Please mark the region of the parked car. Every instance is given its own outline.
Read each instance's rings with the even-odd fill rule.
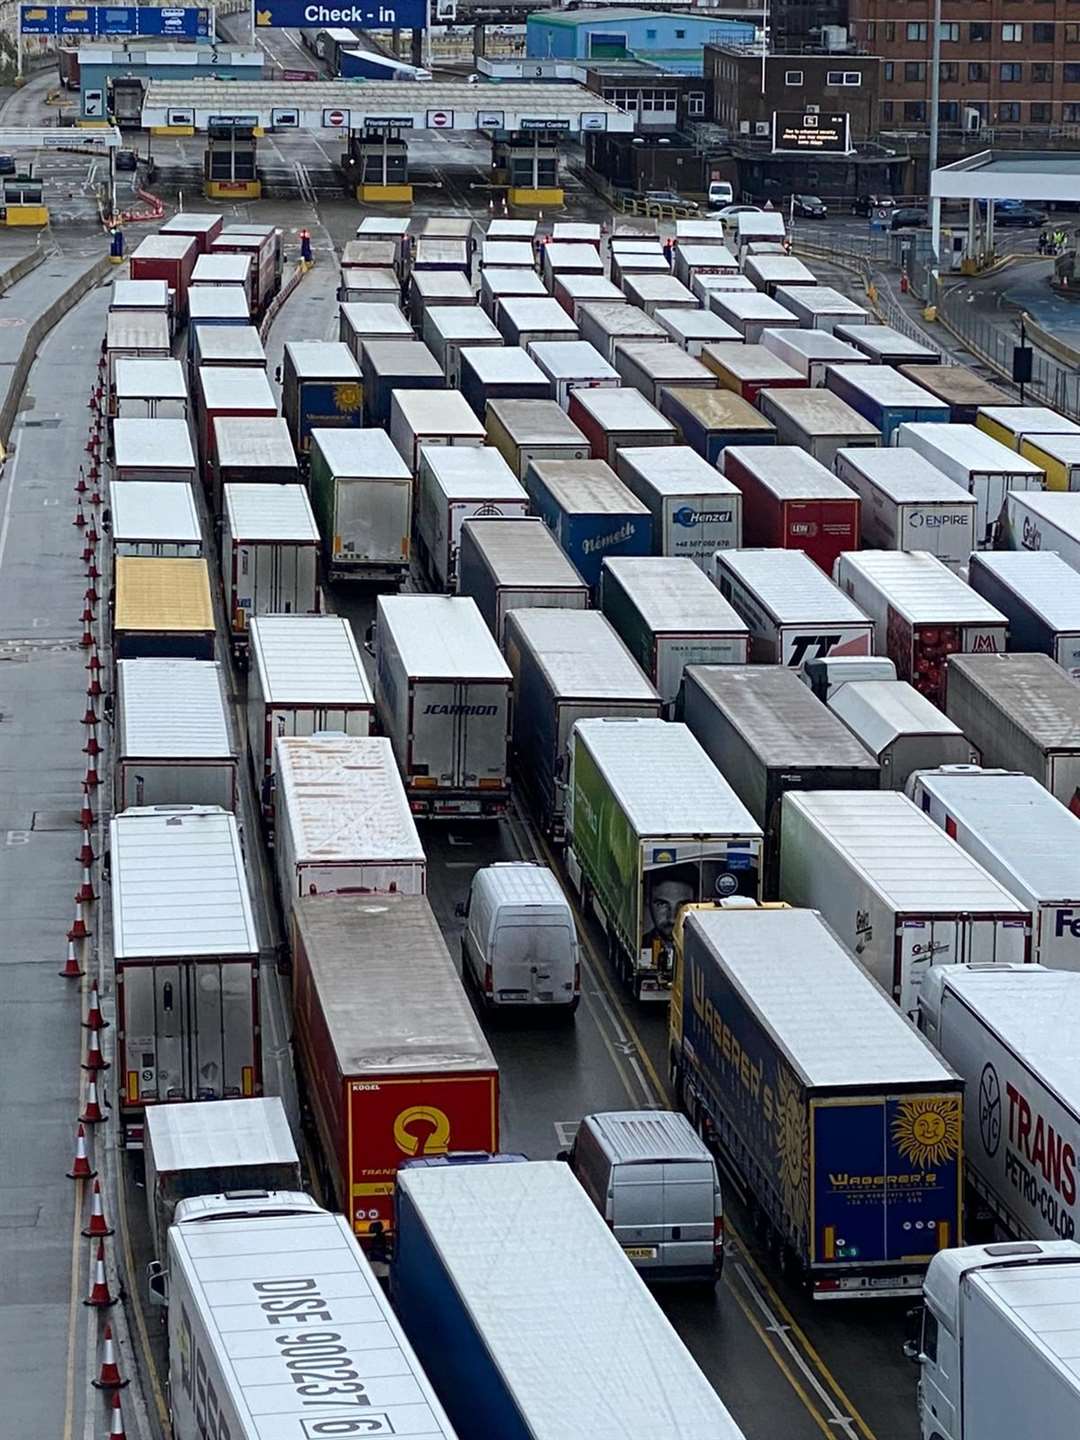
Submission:
[[[913,207],[899,207],[892,211],[889,222],[889,228],[894,231],[904,229],[924,227],[928,224],[928,215],[926,210]]]
[[[854,214],[869,217],[875,208],[893,208],[896,204],[894,197],[874,194],[867,194],[856,197],[853,207]]]
[[[695,201],[688,199],[673,191],[667,190],[654,190],[645,192],[643,197],[648,206],[676,206],[695,211],[699,210],[699,205]]]
[[[716,213],[714,217],[725,221],[736,216],[741,213],[758,213],[762,212],[762,207],[752,204],[734,204],[726,206]]]
[[[792,211],[794,215],[806,218],[825,219],[828,214],[828,208],[820,198],[816,196],[803,194],[792,195]]]
[[[9,154],[0,154],[0,175],[13,175],[17,173],[17,164],[14,156]]]
[[[121,148],[117,150],[115,160],[115,168],[117,172],[132,172],[137,170],[138,164],[138,153],[132,149]]]
[[[733,188],[731,183],[727,181],[711,181],[709,187],[707,201],[709,212],[718,211],[732,204],[734,200]]]
[[[1048,213],[1026,205],[1013,205],[1005,206],[1000,204],[995,207],[994,224],[999,227],[1038,228],[1048,223]]]

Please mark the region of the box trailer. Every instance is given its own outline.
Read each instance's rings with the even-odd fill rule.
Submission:
[[[628,303],[636,307],[652,318],[658,309],[670,309],[674,308],[693,309],[699,308],[697,299],[688,287],[672,274],[629,274],[623,279],[622,288]]]
[[[350,1216],[354,1233],[362,1240],[391,1239],[395,1233],[393,1195],[399,1164],[408,1157],[452,1151],[495,1152],[499,1141],[499,1071],[429,905],[424,896],[400,894],[303,898],[293,908],[295,1030],[300,1070],[321,1143],[329,1191]],[[402,1415],[403,1434],[417,1422]]]
[[[119,481],[173,481],[194,484],[197,476],[196,462],[187,422],[179,419],[118,419],[113,422],[113,477]]]
[[[186,420],[188,415],[188,394],[183,369],[179,361],[161,358],[147,360],[123,358],[116,361],[113,394],[115,415],[120,418],[141,418],[145,419],[168,418]]]
[[[803,376],[762,344],[748,344],[736,342],[709,343],[701,352],[702,363],[716,376],[721,387],[734,393],[753,405],[763,389],[804,387],[807,382]]]
[[[622,1440],[673,1440],[704,1435],[713,1440],[741,1440],[743,1435],[612,1234],[608,1223],[564,1163],[523,1161],[518,1163],[410,1165],[400,1173],[397,1200],[397,1243],[391,1279],[393,1301],[460,1434],[498,1435],[501,1440],[530,1440],[537,1436],[580,1436],[602,1424]],[[492,1259],[509,1284],[493,1287],[487,1277]],[[456,1336],[453,1357],[442,1337]]]
[[[688,557],[608,556],[602,566],[599,598],[600,607],[662,698],[669,715],[673,713],[687,665],[745,666],[748,660],[749,634],[747,626],[704,573]]]
[[[800,320],[791,310],[777,300],[755,290],[742,291],[713,291],[710,296],[710,307],[716,314],[740,334],[746,343],[760,343],[763,333],[767,329],[797,328]]]
[[[992,875],[1031,910],[1033,917],[1032,960],[1050,968],[1080,972],[1080,924],[1073,932],[1072,923],[1080,914],[1080,818],[1065,808],[1032,776],[983,769],[973,766],[957,770],[925,768],[912,775],[908,796]]]
[[[165,657],[213,660],[215,644],[215,625],[207,562],[201,558],[162,558],[139,556],[118,556],[114,563],[114,593],[112,635],[114,660]]]
[[[579,338],[578,327],[561,305],[549,295],[541,299],[529,297],[506,297],[500,302],[497,326],[507,345],[527,349],[529,344],[537,341],[574,340]]]
[[[274,743],[277,738],[329,732],[364,738],[373,730],[374,698],[351,627],[342,616],[257,616],[251,621],[246,721],[252,768],[267,819],[272,815],[272,796],[269,782],[274,772]]]
[[[553,295],[577,324],[579,306],[584,303],[625,303],[626,297],[613,282],[600,275],[580,274],[562,274],[556,279]]]
[[[460,390],[479,419],[486,419],[488,404],[495,400],[550,400],[553,392],[550,380],[526,351],[518,347],[464,347],[460,353]]]
[[[619,451],[625,446],[658,446],[676,444],[676,426],[632,387],[600,390],[575,390],[570,397],[568,414],[588,439],[588,452],[593,458],[614,466]]]
[[[979,548],[992,548],[996,542],[1007,497],[1013,491],[1042,491],[1045,484],[1045,472],[1032,461],[1019,456],[998,441],[971,425],[903,424],[896,433],[896,445],[913,449],[937,469],[975,496],[977,504],[977,535]]]
[[[842,554],[835,564],[834,579],[874,622],[874,653],[886,655],[895,663],[898,679],[906,680],[936,704],[943,707],[946,693],[946,667],[953,654],[1003,654],[1007,647],[1008,619],[928,551],[869,550]],[[965,734],[980,747],[978,739],[960,722]]]
[[[608,951],[617,973],[637,1000],[666,1002],[672,978],[674,926],[679,905],[720,895],[759,898],[761,882],[762,830],[685,725],[660,720],[604,717],[577,721],[571,733],[568,795],[566,801],[567,871],[579,896],[588,897],[607,935]]]
[[[282,413],[288,424],[295,449],[303,457],[310,448],[310,436],[312,428],[359,427],[361,423],[362,389],[360,368],[347,346],[338,341],[286,341],[283,352]]]
[[[163,280],[138,280],[120,279],[114,281],[109,296],[109,310],[159,311],[172,320],[172,304],[167,283]]]
[[[947,424],[950,416],[949,407],[887,365],[871,364],[858,365],[844,364],[827,370],[826,388],[836,394],[880,431],[883,445],[890,445],[900,425]]]
[[[151,1108],[146,1112],[144,1142],[145,1191],[153,1255],[165,1261],[168,1232],[184,1202],[202,1197],[221,1197],[227,1192],[303,1192],[301,1167],[281,1098],[273,1097],[221,1100],[217,1104],[177,1103]],[[181,1224],[186,1209],[180,1210]]]
[[[190,285],[229,288],[235,288],[242,292],[250,308],[253,304],[254,292],[253,263],[251,255],[235,253],[202,253],[197,257],[192,271]]]
[[[259,946],[236,816],[212,805],[130,808],[112,819],[109,830],[112,943],[116,982],[116,1101],[124,1147],[141,1149],[146,1108],[181,1100],[207,1102],[262,1094]]]
[[[979,408],[995,406],[1007,406],[1014,403],[1005,391],[978,375],[965,364],[930,363],[926,364],[904,364],[897,367],[903,375],[950,406],[951,423],[975,425]]]
[[[266,1433],[267,1394],[273,1392],[273,1419],[278,1428],[298,1436],[327,1434],[327,1427],[375,1423],[391,1434],[408,1431],[436,1440],[455,1440],[455,1433],[379,1283],[354,1240],[349,1218],[328,1214],[303,1192],[273,1191],[258,1200],[230,1195],[180,1202],[181,1223],[170,1227],[167,1251],[171,1422],[175,1440],[190,1440],[206,1431],[206,1415],[229,1440],[255,1440]],[[315,1322],[334,1335],[333,1368],[364,1377],[347,1396],[363,1400],[362,1419],[343,1417],[341,1396],[323,1391],[325,1362],[306,1373],[319,1373],[315,1396],[305,1391],[297,1361],[305,1365]],[[312,1324],[280,1329],[302,1314],[311,1315]],[[237,1339],[238,1311],[243,1313],[244,1341]]]
[[[1020,454],[1042,468],[1046,476],[1046,489],[1057,492],[1072,492],[1080,490],[1080,435],[1065,434],[1061,435],[1042,435],[1021,439]]]
[[[675,277],[689,288],[695,274],[706,273],[734,274],[738,272],[738,261],[725,244],[696,241],[685,238],[677,239],[673,257]]]
[[[347,241],[342,248],[341,257],[342,267],[374,270],[387,269],[393,274],[400,258],[400,250],[398,242],[394,238],[378,237],[366,235]]]
[[[514,297],[543,298],[549,293],[539,275],[534,272],[519,269],[505,270],[488,269],[481,271],[479,295],[481,308],[497,323],[502,301]],[[419,298],[422,314],[424,295],[417,297],[414,293],[421,280],[425,292],[435,284],[435,277],[414,274],[410,283],[410,313],[416,321]],[[464,277],[439,277],[440,281],[454,278],[459,291],[450,303],[476,303],[478,297]],[[448,304],[443,293],[445,287],[439,286],[431,303]]]
[[[760,343],[774,355],[802,375],[806,384],[813,388],[824,388],[829,365],[861,364],[866,361],[862,353],[826,331],[784,328],[764,330]]]
[[[680,438],[710,464],[719,466],[724,451],[732,445],[772,447],[776,441],[776,428],[752,405],[737,394],[725,388],[711,389],[678,385],[662,390],[659,402],[660,411],[676,428]]]
[[[538,223],[531,219],[514,219],[497,216],[489,221],[485,233],[485,238],[489,240],[514,240],[534,242],[537,234]]]
[[[931,967],[969,963],[992,964],[1024,963],[1030,959],[1032,913],[898,791],[805,792],[788,794],[781,810],[780,894],[789,904],[819,909],[838,937],[905,1013],[915,1015],[921,981]]]
[[[591,343],[604,358],[613,363],[616,344],[633,340],[651,340],[662,341],[670,338],[660,323],[636,307],[624,302],[613,303],[593,302],[583,303],[578,306],[577,321],[581,339]]]
[[[579,388],[615,388],[622,384],[620,374],[587,341],[574,340],[531,342],[528,352],[549,381],[554,398],[563,410],[568,410],[570,392]]]
[[[421,389],[416,390],[399,388],[392,393],[389,432],[391,440],[413,475],[418,475],[424,451],[450,447],[478,449],[485,446],[486,434],[484,424],[457,390],[436,391]],[[479,458],[474,456],[473,463],[480,464]]]
[[[742,342],[737,332],[709,310],[697,307],[695,302],[695,308],[661,308],[654,311],[654,316],[675,344],[693,358],[701,359],[704,346],[731,344],[738,345],[741,349]]]
[[[322,609],[319,576],[320,533],[304,486],[250,483],[224,486],[221,537],[221,572],[232,645],[246,657],[251,619],[260,614],[316,614]]]
[[[588,609],[590,590],[541,518],[530,516],[491,518],[486,514],[462,520],[457,561],[457,594],[473,599],[495,639],[505,653],[505,627],[509,612],[521,608]]]
[[[540,460],[532,462],[525,474],[525,488],[534,511],[541,517],[594,595],[598,592],[602,562],[609,555],[650,555],[652,546],[652,523],[649,511],[620,481],[605,461],[587,460]]]
[[[508,750],[511,673],[475,604],[465,597],[413,595],[378,598],[375,631],[376,706],[382,732],[390,737],[413,813],[430,816],[487,817],[504,814],[509,804]]]
[[[775,291],[775,301],[795,315],[801,328],[820,329],[834,334],[838,325],[870,325],[873,317],[870,311],[831,286],[818,284],[814,285],[779,285]]]
[[[442,366],[447,386],[453,391],[457,391],[461,381],[461,351],[465,348],[478,348],[483,346],[502,347],[505,342],[499,330],[485,312],[476,306],[441,306],[431,305],[425,308],[422,337],[436,359]]]
[[[476,306],[477,294],[473,289],[469,278],[460,270],[441,271],[420,269],[411,271],[408,284],[408,313],[414,327],[422,329],[426,307],[436,305],[441,307],[455,305]],[[530,293],[542,296],[546,293],[537,275],[517,270],[507,272],[489,270],[481,274],[482,293],[490,280],[501,290],[500,276],[512,276],[521,287],[530,286],[530,290],[515,290],[511,293]]]
[[[590,244],[598,253],[602,242],[603,228],[599,222],[563,221],[554,221],[552,228],[551,238],[554,243]]]
[[[610,257],[610,276],[613,282],[623,288],[628,278],[649,274],[660,276],[670,274],[670,266],[661,249],[658,254],[656,249],[636,248],[613,250]]]
[[[834,467],[837,476],[860,497],[860,529],[863,543],[870,548],[929,551],[956,573],[966,566],[977,542],[977,503],[975,497],[946,476],[919,453],[904,446],[837,450]]]
[[[696,661],[686,668],[678,714],[763,830],[762,892],[769,901],[778,898],[781,803],[786,792],[797,790],[878,790],[880,767],[848,729],[823,706],[794,672],[772,666],[724,666]]]
[[[213,474],[219,489],[213,497],[216,510],[220,510],[222,488],[228,484],[261,483],[291,485],[299,483],[299,467],[285,420],[279,416],[222,416],[214,422],[216,461]]]
[[[111,481],[109,487],[108,516],[113,555],[197,558],[203,555],[202,532],[192,484],[185,482],[164,485],[155,481]]]
[[[1026,439],[1054,435],[1080,435],[1080,425],[1048,407],[1007,404],[1003,406],[981,406],[975,422],[978,428],[1011,450],[1018,452]]]
[[[356,228],[355,237],[360,240],[381,240],[393,242],[394,248],[394,267],[404,274],[406,268],[411,245],[410,229],[411,225],[411,216],[384,216],[373,214],[364,217]]]
[[[118,661],[113,773],[113,806],[115,814],[132,807],[175,805],[214,805],[231,812],[237,810],[239,777],[236,748],[231,741],[221,669],[218,663],[194,660],[140,659]]]
[[[1075,1184],[1076,1155],[1080,1149],[1080,1091],[1077,1084],[1076,1020],[1080,1015],[1080,976],[1039,966],[981,967],[963,965],[930,976],[920,1001],[920,1024],[929,1039],[980,1099],[967,1118],[964,1135],[967,1179],[974,1196],[969,1210],[975,1231],[997,1238],[1002,1234],[1024,1239],[1074,1239],[1080,1217]]]
[[[678,968],[669,1015],[669,1049],[677,1096],[753,1196],[773,1244],[791,1258],[813,1300],[828,1301],[900,1298],[916,1293],[933,1254],[959,1241],[961,1231],[963,1082],[863,972],[818,912],[789,908],[729,909],[713,905],[687,909],[677,944]],[[776,1106],[793,1127],[794,1141],[778,1144]],[[918,1141],[925,1124],[929,1148]]]
[[[109,311],[106,318],[106,372],[109,415],[117,415],[117,398],[116,391],[117,367],[122,361],[135,359],[169,361],[171,357],[171,339],[167,317],[159,310]]]
[[[277,401],[265,372],[254,367],[205,366],[196,371],[194,390],[199,455],[207,488],[215,497],[220,495],[220,481],[217,475],[216,421],[226,416],[275,418],[278,413]]]
[[[1080,502],[1071,494],[1031,490],[1026,492],[1012,491],[1006,494],[1002,538],[1010,549],[1030,551],[1048,550],[1057,553],[1074,569],[1080,571]]]
[[[252,366],[266,371],[267,357],[263,343],[256,328],[249,326],[197,326],[193,360],[194,366]]]
[[[394,762],[389,740],[381,736],[356,737],[337,733],[318,733],[304,736],[279,736],[274,744],[275,832],[274,861],[280,901],[287,922],[298,898],[339,894],[422,895],[426,888],[426,858]]]
[[[1003,551],[972,554],[967,568],[968,584],[1007,617],[1009,624],[1009,651],[1047,654],[1074,679],[1080,678],[1080,574],[1054,551]]]
[[[789,445],[762,446],[734,444],[724,450],[721,463],[725,476],[737,485],[743,497],[743,540],[748,548],[801,549],[829,575],[839,554],[859,546],[861,503],[858,494],[806,452]]]
[[[416,240],[413,252],[413,272],[426,270],[446,272],[457,272],[470,279],[473,244],[471,237],[465,236],[436,235],[425,232]]]
[[[480,245],[480,269],[491,268],[519,269],[535,270],[536,258],[531,241],[508,238],[493,239],[485,238]]]
[[[1013,770],[1033,776],[1063,804],[1080,814],[1080,687],[1047,654],[966,654],[949,659],[944,709],[980,751],[985,765]]]
[[[281,230],[276,227],[251,224],[247,229],[237,225],[227,225],[211,245],[211,254],[249,255],[252,265],[252,314],[263,318],[269,305],[280,288],[283,266]]]
[[[756,289],[775,299],[777,287],[806,286],[818,286],[818,282],[812,271],[796,256],[789,254],[748,256],[744,262],[743,273],[753,284]]]
[[[395,338],[409,340],[415,338],[412,326],[397,304],[382,303],[374,304],[369,302],[351,303],[346,302],[339,305],[338,340],[345,344],[359,365],[363,366],[363,345],[368,340]]]
[[[762,414],[775,428],[777,444],[799,446],[828,469],[833,468],[837,451],[843,448],[880,446],[882,442],[880,431],[828,388],[817,387],[765,389],[759,393],[758,402]]]
[[[400,586],[409,571],[414,477],[385,430],[321,429],[312,430],[310,457],[310,496],[321,534],[326,573],[331,580],[383,581]]]
[[[907,364],[926,366],[940,365],[942,360],[941,352],[935,346],[917,341],[887,325],[842,323],[833,327],[836,337],[860,351],[870,363],[898,368]],[[918,383],[909,376],[904,376],[913,383]]]
[[[615,469],[620,480],[649,510],[652,517],[652,554],[688,558],[707,573],[715,551],[740,547],[742,534],[742,496],[738,488],[689,446],[637,446],[618,449]]]
[[[979,765],[980,754],[955,723],[906,681],[891,679],[852,679],[840,684],[827,699],[828,705],[881,766],[881,789],[904,790],[913,772],[945,765]]]
[[[692,278],[690,286],[703,308],[713,313],[712,297],[723,293],[738,292],[749,293],[754,291],[755,287],[750,279],[741,274],[698,272]]]
[[[654,406],[659,406],[668,387],[716,389],[717,378],[700,362],[665,336],[663,341],[638,340],[617,342],[614,347],[613,364],[626,385],[635,389]]]
[[[158,233],[162,235],[177,235],[195,238],[198,255],[207,254],[214,242],[222,234],[224,219],[221,213],[204,213],[181,211],[164,222]]]
[[[552,292],[559,278],[568,274],[580,274],[603,275],[604,265],[596,245],[568,242],[550,241],[541,247],[541,274],[548,291]]]
[[[176,325],[184,323],[187,313],[187,295],[196,258],[199,252],[196,238],[183,235],[154,234],[143,238],[131,255],[129,265],[130,279],[135,280],[153,279],[165,281],[172,295],[172,309]]]
[[[393,391],[400,388],[438,390],[446,387],[441,365],[422,342],[413,340],[382,339],[365,341],[363,347],[362,376],[363,423],[366,427],[386,429],[389,424]]]
[[[422,449],[417,484],[417,506],[416,527],[418,556],[438,590],[455,590],[458,575],[458,559],[463,521],[476,517],[524,517],[528,515],[529,496],[498,451],[488,446],[475,450],[425,445]],[[465,406],[471,420],[480,424]]]
[[[869,656],[873,650],[874,622],[801,550],[743,549],[715,552],[710,573],[718,588],[748,625],[751,637],[750,658],[752,663],[779,664],[800,670],[806,662],[836,656]]]
[[[517,778],[527,792],[542,830],[557,844],[565,839],[565,807],[571,731],[579,719],[604,717],[660,718],[663,706],[654,686],[647,680],[608,620],[597,611],[580,609],[559,613],[548,609],[524,608],[507,612],[503,646],[514,677],[513,747]]]
[[[360,304],[401,305],[401,283],[397,271],[390,266],[370,267],[353,264],[341,264],[338,298],[341,303]]]
[[[531,464],[541,460],[577,461],[586,459],[590,452],[589,440],[555,400],[509,399],[488,400],[486,414],[487,438],[519,479],[523,479]]]

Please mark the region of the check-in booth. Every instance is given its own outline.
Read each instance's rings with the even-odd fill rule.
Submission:
[[[356,199],[361,202],[412,203],[413,193],[408,178],[407,144],[400,130],[388,127],[350,131],[345,166],[350,185],[354,188]]]

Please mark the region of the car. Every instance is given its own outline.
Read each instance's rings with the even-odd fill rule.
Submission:
[[[792,198],[792,214],[802,217],[822,219],[827,217],[828,209],[822,200],[817,196],[801,194],[794,194]]]
[[[857,215],[869,217],[875,209],[887,208],[891,209],[896,206],[896,200],[892,196],[869,194],[856,197],[853,207],[853,212]]]
[[[675,206],[696,212],[700,208],[697,202],[688,199],[673,191],[667,190],[655,190],[645,192],[643,198],[648,206]]]
[[[0,154],[0,175],[13,175],[17,173],[17,165],[14,156],[7,154]]]
[[[1047,213],[1026,205],[1015,205],[1003,206],[999,204],[995,207],[994,224],[999,227],[1038,228],[1048,223]]]
[[[725,221],[742,213],[762,213],[762,207],[751,204],[732,204],[725,207],[715,214],[715,218]]]
[[[128,172],[137,170],[138,164],[138,153],[132,149],[118,149],[115,158],[115,168],[118,172],[123,171]]]
[[[928,223],[928,215],[925,210],[914,207],[899,207],[892,210],[889,219],[889,229],[894,230],[925,227]]]

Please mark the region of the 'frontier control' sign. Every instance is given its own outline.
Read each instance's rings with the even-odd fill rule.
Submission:
[[[831,114],[778,111],[773,113],[772,140],[772,152],[840,154],[847,154],[851,152],[849,114]]]
[[[255,28],[355,27],[362,30],[424,29],[427,24],[427,0],[360,0],[356,3],[334,4],[311,3],[307,0],[255,0]]]

